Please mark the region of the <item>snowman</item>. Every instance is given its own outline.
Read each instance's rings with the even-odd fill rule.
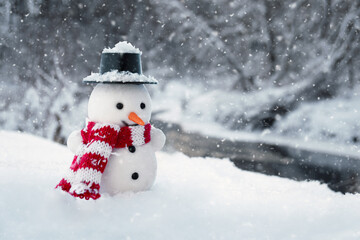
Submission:
[[[140,51],[129,43],[120,41],[113,49],[104,49],[101,56],[100,73],[93,73],[84,79],[84,83],[97,83],[90,96],[88,104],[88,118],[84,129],[72,132],[67,141],[67,146],[75,155],[69,170],[66,175],[56,187],[61,189],[76,197],[88,199],[98,199],[102,193],[115,194],[128,191],[136,192],[150,189],[156,178],[157,165],[155,153],[163,147],[165,142],[165,136],[162,131],[154,127],[149,123],[152,111],[151,98],[144,84],[154,84],[158,82],[153,78],[142,75]]]

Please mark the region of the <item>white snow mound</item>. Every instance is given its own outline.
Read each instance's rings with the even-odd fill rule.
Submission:
[[[236,168],[230,161],[211,158],[190,158],[180,153],[169,154],[161,152],[157,153],[158,161],[158,176],[155,184],[150,191],[136,193],[125,193],[114,196],[104,195],[96,201],[89,201],[76,199],[61,191],[53,189],[70,165],[73,156],[67,148],[40,138],[21,133],[0,131],[0,240],[11,239],[277,239],[360,239],[360,196],[356,195],[335,193],[316,182],[300,182],[243,171]]]
[[[107,48],[103,49],[102,53],[135,53],[142,54],[142,53],[139,49],[135,47],[130,43],[126,41],[120,41],[114,46],[116,47],[111,48]]]

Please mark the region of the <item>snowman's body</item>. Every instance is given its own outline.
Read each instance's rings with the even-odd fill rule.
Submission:
[[[154,182],[156,177],[157,165],[154,146],[150,143],[137,147],[134,153],[130,152],[128,148],[114,149],[102,177],[101,190],[110,194],[115,194],[119,192],[132,191],[136,192],[150,189]]]
[[[113,149],[107,164],[100,183],[101,191],[111,194],[115,194],[120,192],[131,191],[135,192],[139,191],[148,190],[153,184],[156,178],[157,166],[155,152],[161,149],[165,142],[165,136],[161,130],[152,127],[150,132],[151,138],[150,142],[140,146],[128,146],[125,148],[117,148]],[[130,84],[125,85],[121,84],[98,84],[93,91],[90,97],[88,107],[88,114],[89,120],[100,123],[115,124],[121,127],[149,123],[151,115],[151,99],[144,85]],[[82,142],[80,131],[70,134],[68,141],[68,147],[75,153]]]

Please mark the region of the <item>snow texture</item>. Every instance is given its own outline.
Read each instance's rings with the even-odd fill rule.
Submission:
[[[333,99],[311,103],[304,103],[295,111],[290,113],[275,125],[275,134],[286,136],[291,138],[296,137],[301,141],[308,141],[314,139],[323,142],[327,142],[345,145],[359,144],[360,138],[360,125],[359,121],[360,117],[359,105],[360,99],[360,95],[345,97],[340,97]],[[359,88],[354,91],[359,93]]]
[[[113,71],[104,73],[105,74],[96,73],[92,73],[89,76],[85,77],[83,81],[86,82],[93,83],[91,82],[99,83],[103,82],[124,83],[142,83],[157,84],[158,82],[156,79],[150,76],[149,77],[135,73],[127,72],[119,72],[116,70]]]
[[[120,41],[114,46],[116,47],[111,48],[107,48],[103,49],[102,53],[135,53],[142,54],[142,53],[138,48],[134,47],[131,43],[124,41]]]
[[[221,239],[302,239],[359,239],[360,195],[335,193],[317,182],[300,182],[238,170],[229,160],[206,158],[189,158],[180,153],[158,153],[159,168],[157,181],[151,191],[136,193],[125,193],[111,197],[107,195],[96,201],[88,201],[76,199],[54,188],[71,161],[72,155],[69,150],[62,146],[37,137],[20,133],[0,131],[0,239]]]

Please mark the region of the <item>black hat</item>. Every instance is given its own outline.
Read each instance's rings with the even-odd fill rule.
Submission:
[[[93,73],[89,76],[83,79],[83,83],[101,83],[134,84],[157,84],[157,80],[152,77],[147,77],[142,74],[141,56],[141,52],[129,43],[125,42],[120,42],[112,49],[104,49],[101,56],[100,67],[100,73]]]

